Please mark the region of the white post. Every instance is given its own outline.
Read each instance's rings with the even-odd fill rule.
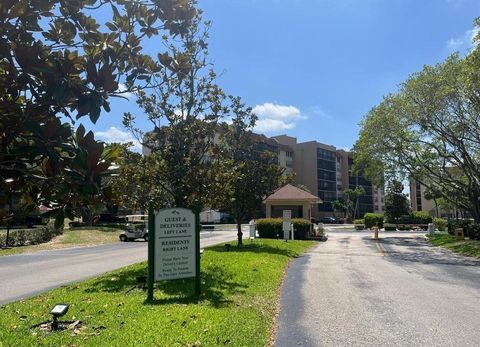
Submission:
[[[291,227],[291,240],[294,240],[294,226],[292,222]]]
[[[428,226],[428,233],[430,234],[434,234],[435,232],[434,224],[433,223],[429,223]]]
[[[290,232],[291,228],[291,210],[283,210],[283,223],[282,227],[284,234],[284,238],[286,242],[289,239],[288,234]]]
[[[250,240],[256,239],[255,238],[256,234],[255,225],[255,221],[253,220],[252,219],[249,223],[249,234]]]

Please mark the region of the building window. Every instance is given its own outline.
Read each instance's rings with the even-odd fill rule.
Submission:
[[[334,161],[324,160],[326,159],[317,158],[317,168],[320,169],[327,170],[331,171],[336,172],[336,166]]]

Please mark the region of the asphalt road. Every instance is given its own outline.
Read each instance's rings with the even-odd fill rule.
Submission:
[[[38,252],[29,254],[23,254],[0,257],[0,305],[28,297],[66,284],[85,279],[131,264],[146,261],[147,257],[147,242],[119,242],[115,244],[90,247],[82,247]],[[201,248],[236,239],[236,231],[207,231],[201,233]]]
[[[329,241],[321,244],[306,255],[295,260],[289,269],[281,294],[281,306],[275,347],[306,346],[480,346],[480,261],[463,257],[429,245],[422,234],[404,233],[380,233],[381,241],[372,240],[370,232],[329,232]]]

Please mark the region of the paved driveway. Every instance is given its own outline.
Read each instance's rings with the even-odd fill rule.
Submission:
[[[382,239],[378,242],[371,239],[371,233],[357,232],[331,232],[328,240],[303,257],[296,259],[288,271],[281,295],[281,309],[276,343],[276,347],[307,346],[480,346],[480,261],[456,255],[448,251],[431,246],[426,242],[423,235],[410,233],[381,234]]]
[[[90,247],[82,247],[7,256],[0,257],[0,305],[9,302],[28,297],[41,292],[70,283],[92,277],[128,265],[147,260],[147,242],[133,242],[123,243],[119,242],[115,244]],[[236,239],[236,231],[218,231],[201,233],[201,248],[211,245]]]

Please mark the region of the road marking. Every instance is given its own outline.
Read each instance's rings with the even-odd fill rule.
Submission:
[[[376,244],[375,242],[378,251],[383,255],[381,256],[386,256],[386,251],[381,244],[377,241],[376,240]]]

